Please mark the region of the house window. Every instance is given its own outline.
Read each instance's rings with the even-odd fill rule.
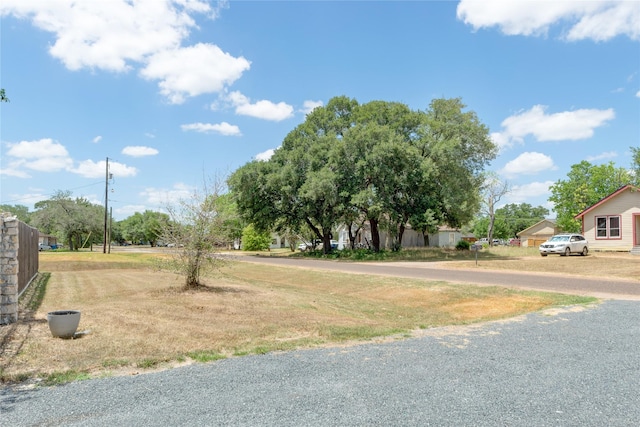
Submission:
[[[620,238],[621,234],[620,225],[620,216],[602,216],[600,217],[596,217],[596,238],[602,239],[613,238]]]

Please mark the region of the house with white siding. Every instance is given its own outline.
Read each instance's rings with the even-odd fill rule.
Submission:
[[[597,251],[628,251],[640,255],[640,189],[631,185],[625,185],[603,199],[579,213],[575,218],[582,221],[582,233],[589,242],[590,249]]]
[[[428,246],[433,247],[453,248],[461,240],[465,239],[460,229],[447,226],[440,226],[436,233],[430,233],[427,240],[423,233],[413,229],[410,224],[407,224],[403,234],[401,245],[404,248],[416,248]],[[356,235],[356,244],[360,245],[369,246],[372,238],[370,228],[367,221],[357,232],[353,231]],[[339,249],[348,248],[349,246],[348,229],[346,225],[342,225],[337,228],[338,234]],[[389,249],[392,243],[392,239],[387,232],[381,229],[379,233],[380,239],[380,247]]]

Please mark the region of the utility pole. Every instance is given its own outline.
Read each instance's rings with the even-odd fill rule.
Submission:
[[[108,232],[107,234],[108,226],[108,194],[109,172],[109,159],[107,156],[106,160],[106,164],[105,187],[105,201],[104,218],[103,249],[103,253],[106,254],[107,252],[107,244]]]
[[[111,245],[112,235],[111,237],[112,229],[112,218],[113,220],[112,213],[112,207],[110,207],[109,210],[109,218],[108,237],[108,252],[110,255],[111,251]]]

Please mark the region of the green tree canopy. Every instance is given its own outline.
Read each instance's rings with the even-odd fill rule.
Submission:
[[[36,210],[32,215],[32,224],[42,232],[48,234],[56,235],[67,241],[70,250],[78,249],[86,241],[92,243],[102,242],[103,237],[104,215],[104,206],[95,205],[83,198],[72,198],[70,191],[57,191],[51,199],[38,202],[34,206]]]
[[[549,214],[549,210],[542,206],[534,207],[526,202],[519,204],[508,204],[495,210],[494,237],[502,239],[515,238],[517,233],[529,227],[542,220]],[[489,217],[485,216],[475,220],[473,232],[477,236],[488,236]]]
[[[436,224],[460,225],[469,221],[477,210],[479,203],[478,191],[482,181],[481,170],[498,152],[489,137],[487,128],[481,124],[473,112],[463,112],[465,107],[459,99],[441,99],[433,101],[426,111],[412,111],[402,103],[374,101],[362,105],[346,97],[331,98],[326,106],[317,108],[307,116],[306,120],[287,135],[282,145],[268,162],[253,161],[240,168],[230,177],[229,184],[241,214],[259,229],[284,228],[299,230],[306,224],[322,242],[324,250],[329,251],[332,230],[339,224],[360,225],[365,221],[369,222],[374,250],[380,250],[380,228],[388,232],[394,249],[399,249],[405,226],[412,221],[423,231],[428,231]]]
[[[573,164],[566,180],[559,180],[550,187],[551,193],[549,200],[555,204],[554,209],[557,215],[557,223],[560,229],[569,232],[579,232],[581,228],[580,222],[573,218],[579,213],[615,191],[624,185],[630,184],[634,180],[632,175],[626,168],[616,168],[612,162],[600,165],[593,165],[585,160],[577,164]]]
[[[246,251],[258,251],[265,250],[269,248],[272,240],[270,233],[266,231],[260,231],[255,228],[251,223],[248,226],[244,228],[242,235],[242,249]]]
[[[640,147],[630,147],[631,152],[632,156],[632,161],[631,166],[633,175],[632,177],[634,186],[640,187]]]
[[[124,239],[136,243],[144,242],[154,247],[170,220],[168,214],[147,210],[142,213],[137,212],[133,215],[120,222],[120,231]]]
[[[14,205],[2,204],[0,207],[0,212],[8,212],[14,215],[21,221],[25,223],[29,224],[31,219],[31,214],[28,207],[23,205]]]

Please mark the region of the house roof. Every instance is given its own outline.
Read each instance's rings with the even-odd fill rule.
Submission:
[[[557,226],[555,220],[548,219],[544,219],[523,230],[517,233],[516,232],[517,236],[520,236],[535,228],[538,228],[538,226],[546,222],[550,224],[548,225],[554,228]]]
[[[461,231],[457,228],[451,227],[447,225],[441,225],[439,226],[438,227],[438,231],[441,232],[458,232]]]
[[[578,219],[582,217],[590,211],[601,205],[606,203],[620,194],[626,191],[631,189],[636,191],[640,191],[640,189],[635,187],[631,185],[624,185],[609,195],[603,198],[599,201],[584,210],[573,218]]]

